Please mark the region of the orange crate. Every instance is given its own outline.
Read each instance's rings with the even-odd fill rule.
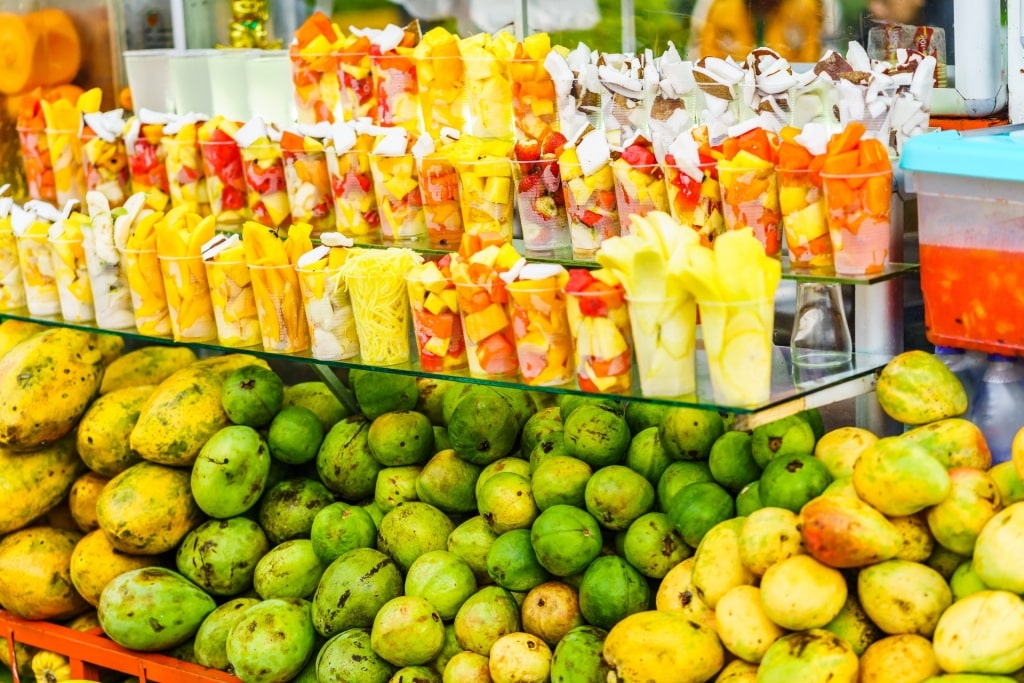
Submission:
[[[0,609],[0,636],[7,639],[10,656],[13,663],[15,642],[49,650],[69,658],[73,679],[98,680],[98,667],[110,669],[139,678],[142,683],[149,681],[164,683],[240,683],[239,678],[221,671],[200,666],[155,653],[141,653],[123,648],[104,636],[101,629],[97,628],[82,633],[50,622],[24,620]],[[19,683],[16,665],[11,667],[14,683]]]

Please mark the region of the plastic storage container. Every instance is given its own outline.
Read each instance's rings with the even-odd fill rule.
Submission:
[[[1024,297],[1019,296],[1024,284],[1024,139],[1005,134],[963,138],[957,131],[949,131],[913,137],[904,145],[900,165],[906,173],[907,188],[917,192],[918,202],[921,278],[925,309],[926,336],[931,343],[1010,355],[1024,355]]]

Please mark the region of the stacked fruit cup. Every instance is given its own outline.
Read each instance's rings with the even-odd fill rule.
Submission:
[[[515,45],[513,58],[506,63],[511,91],[511,105],[516,141],[530,140],[542,142],[553,132],[558,129],[558,117],[554,82],[544,66],[544,62],[551,49],[550,38],[547,33],[537,33],[526,37],[523,41]]]
[[[158,212],[152,212],[134,224],[126,239],[123,262],[130,293],[136,328],[140,334],[150,336],[164,336],[172,333],[169,307],[156,246],[156,223],[171,215],[185,212],[184,207],[171,210],[166,216]]]
[[[397,126],[405,128],[413,134],[420,129],[420,111],[416,64],[412,45],[400,45],[391,50],[378,49],[372,55],[372,71],[377,104],[376,122],[384,126]],[[415,39],[409,38],[405,43],[411,43]]]
[[[450,273],[451,254],[446,254],[437,261],[427,261],[411,270],[407,278],[408,291],[412,315],[413,330],[422,370],[430,372],[444,372],[463,369],[469,365],[462,325],[458,310],[457,292]]]
[[[820,167],[823,157],[819,160],[804,145],[797,141],[797,129],[785,128],[781,131],[784,139],[780,142],[777,169],[779,200],[785,238],[791,266],[800,269],[830,268],[833,263],[833,255],[827,220],[824,192],[820,175]]]
[[[127,151],[123,134],[125,126],[120,109],[102,114],[87,114],[84,118],[85,125],[80,136],[82,143],[83,165],[87,191],[98,191],[106,197],[112,209],[123,205],[130,193],[130,176]]]
[[[22,160],[28,186],[28,198],[52,202],[56,202],[56,192],[52,164],[45,132],[46,126],[41,103],[42,93],[38,91],[23,96],[16,124]]]
[[[611,166],[610,152],[602,130],[592,130],[584,136],[575,147],[567,146],[559,158],[559,167],[565,190],[566,206],[573,252],[576,258],[592,259],[603,241],[620,234],[621,228],[614,186],[614,177]]]
[[[419,93],[419,101],[425,134],[434,139],[439,139],[444,128],[460,131],[464,129],[466,105],[465,72],[459,49],[458,38],[443,27],[437,27],[425,33],[414,52]]]
[[[311,338],[311,355],[318,360],[343,360],[359,355],[359,343],[352,304],[342,272],[342,266],[347,258],[352,241],[339,233],[324,233],[321,237],[321,244],[301,256],[298,261],[296,267],[307,322]]]
[[[10,185],[2,185],[0,189],[0,274],[0,311],[16,309],[25,306],[25,289],[18,254],[18,245],[11,226],[11,214],[14,204],[12,197],[4,196]]]
[[[380,218],[382,238],[397,241],[419,239],[427,234],[415,157],[411,152],[407,132],[402,128],[390,128],[385,135],[379,136],[369,160]]]
[[[83,243],[82,224],[88,218],[76,212],[55,222],[50,228],[48,240],[52,251],[52,262],[62,318],[70,322],[81,322],[92,321],[95,317],[93,297]]]
[[[333,138],[328,140],[325,151],[328,172],[334,204],[336,229],[345,235],[358,238],[364,241],[378,241],[380,234],[380,219],[370,165],[369,151],[373,143],[372,137],[355,131],[343,124],[347,128],[340,128],[336,123]]]
[[[292,221],[290,202],[286,182],[284,161],[279,141],[271,139],[271,132],[261,119],[254,118],[236,132],[235,139],[240,148],[243,174],[247,190],[246,197],[247,208],[255,221],[271,228],[286,228]]]
[[[245,257],[250,273],[264,350],[269,352],[294,353],[307,350],[310,344],[308,325],[302,309],[302,299],[295,267],[300,256],[312,249],[310,224],[295,223],[289,228],[287,240],[282,241],[275,230],[249,220],[243,226],[242,234]]]
[[[328,169],[323,138],[286,129],[281,135],[281,147],[284,164],[284,173],[293,223],[306,223],[312,226],[314,236],[335,229],[334,201]]]
[[[80,134],[82,127],[82,112],[87,111],[95,111],[99,104],[85,101],[97,99],[83,94],[79,99],[79,104],[72,103],[65,99],[60,99],[53,103],[43,100],[41,104],[46,122],[46,134],[56,192],[56,201],[60,206],[71,200],[83,201],[86,189]]]
[[[780,256],[782,239],[777,177],[775,169],[777,158],[777,146],[764,129],[755,128],[735,137],[728,138],[723,146],[723,158],[719,160],[717,166],[722,196],[724,221],[727,231],[749,226],[764,246],[767,255],[776,257]]]
[[[254,292],[250,274],[245,258],[244,248],[238,234],[228,236],[216,235],[202,246],[202,255],[208,281],[219,343],[229,347],[246,347],[259,345],[262,339]]]
[[[463,231],[458,173],[450,158],[450,147],[443,147],[418,158],[418,172],[424,215],[429,241],[432,246],[451,249],[459,244]]]
[[[459,48],[463,63],[468,111],[466,117],[466,132],[482,138],[511,138],[513,134],[512,111],[512,89],[506,64],[515,55],[515,39],[507,32],[500,32],[495,36],[485,33],[479,33],[459,41]]]
[[[61,309],[58,291],[55,279],[52,252],[47,240],[51,222],[36,213],[36,207],[49,207],[54,215],[56,211],[50,204],[36,204],[34,200],[26,203],[24,208],[14,204],[11,209],[10,217],[12,230],[17,242],[17,248],[28,311],[33,316],[50,316],[59,314]]]
[[[490,245],[471,255],[454,259],[451,264],[452,278],[456,288],[458,307],[465,335],[470,372],[474,375],[488,377],[504,377],[515,376],[519,368],[512,323],[508,314],[508,288],[501,275],[519,266],[522,258],[509,242],[500,246]]]
[[[416,252],[407,249],[391,247],[386,249],[353,249],[341,269],[351,297],[362,363],[373,365],[394,365],[406,363],[410,360],[409,328],[410,306],[406,274],[423,260]]]
[[[90,219],[82,224],[83,245],[93,297],[95,318],[99,326],[106,329],[127,329],[135,325],[129,284],[126,275],[123,256],[127,239],[135,223],[139,220],[147,201],[145,193],[136,193],[128,197],[115,214],[105,194],[97,191],[89,191],[85,197]]]
[[[211,212],[219,225],[239,225],[250,217],[246,196],[247,192],[240,149],[233,137],[240,127],[238,123],[226,119],[220,116],[216,116],[199,127],[198,136],[206,180]]]
[[[508,156],[488,155],[472,161],[455,161],[459,182],[459,199],[461,207],[463,230],[467,233],[505,242],[511,242],[513,238],[514,220],[514,186],[512,180],[512,161]]]
[[[161,144],[165,120],[150,120],[149,112],[144,112],[128,120],[124,135],[132,192],[146,192],[149,204],[158,210],[163,210],[170,201],[167,169],[165,163],[166,156],[165,149]]]
[[[188,212],[204,216],[209,214],[211,209],[204,165],[198,137],[199,121],[194,118],[181,117],[164,127],[161,145],[164,153],[170,198],[172,207],[182,207]]]
[[[377,113],[377,101],[374,87],[370,52],[371,44],[369,39],[364,36],[342,36],[338,50],[333,56],[336,60],[337,75],[340,93],[341,120],[349,121],[367,117],[373,119]]]
[[[565,288],[568,320],[574,347],[577,382],[580,390],[597,393],[624,393],[629,391],[631,384],[633,350],[628,310],[623,286],[608,269],[587,270],[571,268]]]
[[[705,161],[695,165],[681,166],[672,154],[667,154],[663,167],[668,194],[671,216],[685,225],[689,225],[701,235],[702,243],[708,246],[713,242],[714,237],[724,231],[724,222],[721,211],[721,196],[717,171],[717,161]]]
[[[340,112],[340,88],[336,52],[342,38],[340,32],[322,12],[315,12],[296,30],[293,42],[288,48],[292,69],[292,79],[298,119],[301,123],[334,122]]]
[[[568,272],[560,265],[533,263],[521,268],[515,280],[507,284],[510,302],[510,314],[518,361],[520,375],[524,383],[531,386],[558,386],[570,382],[573,376],[573,351],[564,288],[568,280]]]
[[[157,253],[161,270],[173,336],[176,341],[209,341],[218,338],[209,286],[200,248],[214,236],[215,220],[213,216],[200,217],[194,214],[180,210],[169,212],[155,228]]]
[[[650,142],[642,138],[638,138],[625,146],[622,152],[611,162],[618,212],[628,232],[628,216],[632,214],[645,215],[651,211],[669,211],[668,197],[662,169],[655,156]]]

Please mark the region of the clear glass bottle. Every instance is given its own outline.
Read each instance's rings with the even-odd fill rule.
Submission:
[[[852,341],[843,303],[841,285],[832,283],[802,282],[797,286],[796,309],[790,343],[793,365],[814,366],[826,366],[842,364],[852,360]]]

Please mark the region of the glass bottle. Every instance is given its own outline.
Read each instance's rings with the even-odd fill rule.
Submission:
[[[852,356],[852,341],[843,303],[841,285],[832,283],[800,282],[797,288],[796,307],[790,343],[793,365],[816,366],[838,365],[850,361]]]

